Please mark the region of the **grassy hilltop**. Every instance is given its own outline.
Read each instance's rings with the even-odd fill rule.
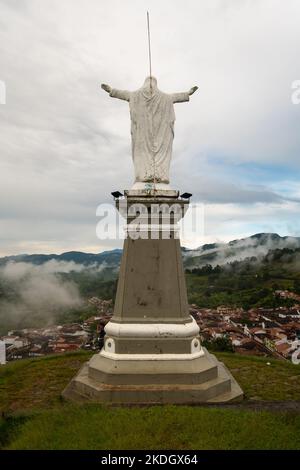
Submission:
[[[61,399],[60,394],[62,390],[84,361],[88,360],[90,353],[86,352],[75,353],[21,361],[9,364],[0,368],[0,407],[2,414],[0,425],[0,448],[7,449],[219,449],[300,449],[300,367],[287,362],[251,357],[245,357],[227,353],[218,353],[218,358],[228,366],[244,390],[246,397],[243,404],[229,405],[225,407],[211,406],[165,406],[127,407],[92,404],[71,404]]]

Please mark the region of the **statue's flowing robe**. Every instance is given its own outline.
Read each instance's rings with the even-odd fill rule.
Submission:
[[[145,86],[136,91],[132,92],[124,90],[112,89],[109,96],[128,101],[130,107],[131,125],[132,147],[132,154],[135,172],[135,182],[148,182],[169,183],[169,171],[172,154],[172,147],[174,135],[174,128],[175,116],[173,103],[180,102],[189,101],[189,96],[188,92],[169,94],[163,93],[154,85],[150,91],[149,86]]]

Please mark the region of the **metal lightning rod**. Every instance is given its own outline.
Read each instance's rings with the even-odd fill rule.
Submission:
[[[148,49],[149,61],[150,77],[150,81],[151,95],[152,93],[152,71],[151,54],[151,45],[150,30],[150,26],[149,13],[147,10],[147,21],[148,39]]]
[[[149,13],[147,10],[147,21],[148,41],[148,51],[149,59],[150,79],[150,93],[152,97],[152,70],[151,51],[151,47],[150,26]],[[155,157],[154,144],[153,123],[153,116],[152,118],[152,142],[153,162],[153,176],[154,196],[155,198],[156,190],[156,166]]]

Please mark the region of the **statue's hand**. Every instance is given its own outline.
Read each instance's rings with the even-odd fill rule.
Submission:
[[[109,85],[105,84],[101,84],[101,88],[107,92],[108,93],[110,93],[112,89]]]
[[[199,86],[195,86],[191,88],[188,93],[190,94],[188,95],[191,95],[197,91],[198,87]]]

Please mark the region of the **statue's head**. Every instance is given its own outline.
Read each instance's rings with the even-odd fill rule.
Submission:
[[[157,87],[157,80],[156,78],[152,76],[147,76],[145,80],[143,85],[143,89],[144,88],[150,89],[150,86],[152,89],[156,89]]]
[[[158,91],[157,86],[157,80],[156,78],[152,76],[148,76],[145,80],[143,85],[140,90],[141,90],[143,96],[147,99],[149,99],[156,95]]]
[[[157,87],[157,79],[154,77],[152,77],[148,76],[147,78],[146,76],[143,87],[150,87],[150,82],[152,86],[153,87]]]

